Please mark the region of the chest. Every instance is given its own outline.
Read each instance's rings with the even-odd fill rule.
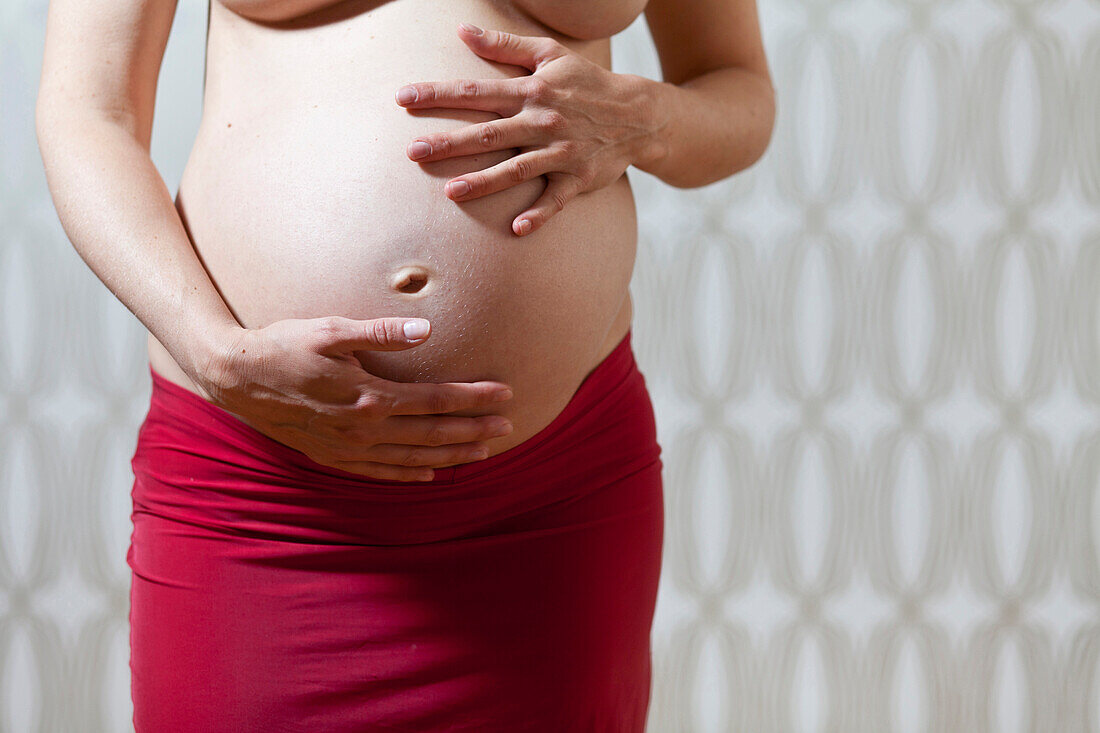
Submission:
[[[481,0],[511,15],[519,14],[560,34],[583,40],[607,39],[627,28],[644,10],[648,0]],[[423,4],[412,0],[212,0],[241,17],[286,28],[305,27],[334,22],[367,12],[383,5],[409,5],[410,17],[414,18],[423,8],[411,6]]]
[[[648,0],[511,0],[510,4],[539,22],[562,34],[585,40],[609,38],[627,28],[644,10]]]

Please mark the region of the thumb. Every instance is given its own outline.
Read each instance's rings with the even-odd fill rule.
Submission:
[[[393,317],[364,320],[358,320],[335,316],[321,319],[320,335],[324,343],[322,350],[326,352],[347,352],[357,350],[393,351],[405,349],[423,343],[430,333],[430,323],[426,319]]]

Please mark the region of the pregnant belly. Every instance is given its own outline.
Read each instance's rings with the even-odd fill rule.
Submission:
[[[480,199],[458,204],[444,196],[443,184],[456,175],[486,168],[518,153],[513,149],[418,165],[403,152],[414,137],[496,118],[494,113],[471,110],[406,111],[392,101],[397,87],[410,81],[517,76],[525,72],[476,58],[453,34],[453,22],[443,17],[421,55],[358,43],[352,51],[336,40],[368,32],[354,26],[374,13],[347,20],[338,37],[325,39],[325,27],[268,36],[266,28],[229,28],[212,16],[206,100],[202,124],[180,186],[177,204],[199,256],[221,294],[243,327],[260,327],[281,319],[336,315],[364,319],[388,316],[423,317],[432,322],[432,337],[422,345],[400,352],[356,352],[369,372],[397,381],[469,381],[494,378],[512,385],[516,397],[505,406],[462,411],[456,414],[499,412],[514,420],[513,434],[489,441],[491,455],[533,436],[562,410],[584,377],[627,331],[630,315],[628,288],[634,264],[636,236],[634,201],[626,175],[607,188],[579,196],[540,230],[521,238],[511,232],[511,220],[541,195],[546,179],[538,178]],[[163,351],[150,354],[155,368],[193,390]],[[312,48],[325,48],[325,55],[308,67]],[[221,48],[232,46],[237,56],[223,59]],[[247,40],[247,58],[238,50]]]

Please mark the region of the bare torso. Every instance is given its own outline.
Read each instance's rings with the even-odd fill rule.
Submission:
[[[586,375],[614,348],[630,327],[632,311],[628,287],[634,264],[637,234],[633,195],[626,174],[609,187],[576,197],[541,229],[523,238],[510,232],[511,220],[543,192],[542,177],[464,204],[446,198],[442,185],[456,175],[488,167],[515,154],[515,149],[421,165],[406,158],[405,147],[418,135],[449,130],[497,117],[490,112],[439,109],[411,112],[395,104],[394,92],[405,83],[466,78],[499,78],[526,75],[527,70],[483,60],[463,44],[454,29],[459,21],[521,34],[551,36],[605,68],[610,68],[610,36],[627,27],[642,10],[645,0],[516,0],[411,0],[326,2],[322,0],[214,0],[211,10],[203,119],[178,191],[177,204],[200,258],[225,301],[243,326],[256,328],[284,318],[418,316],[432,321],[432,335],[425,344],[398,352],[358,352],[367,371],[397,381],[446,381],[501,380],[512,386],[515,396],[505,407],[460,411],[459,416],[498,412],[513,420],[514,432],[488,442],[491,455],[513,447],[541,430],[562,410]],[[148,349],[154,370],[197,394],[198,390],[151,334]]]

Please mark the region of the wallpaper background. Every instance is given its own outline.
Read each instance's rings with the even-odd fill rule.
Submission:
[[[1095,0],[761,0],[760,9],[779,98],[778,126],[768,153],[753,169],[710,187],[680,191],[631,169],[640,215],[640,253],[634,280],[636,353],[654,396],[666,466],[666,559],[653,637],[656,663],[650,731],[1080,731],[1100,729],[1100,328],[1100,3]],[[142,328],[80,261],[55,219],[34,141],[33,113],[47,1],[4,0],[0,13],[0,731],[121,731],[130,729],[127,629],[130,459],[149,395]],[[181,0],[161,77],[152,156],[174,192],[200,115],[205,1]],[[642,18],[614,39],[615,69],[660,78],[658,62]]]

